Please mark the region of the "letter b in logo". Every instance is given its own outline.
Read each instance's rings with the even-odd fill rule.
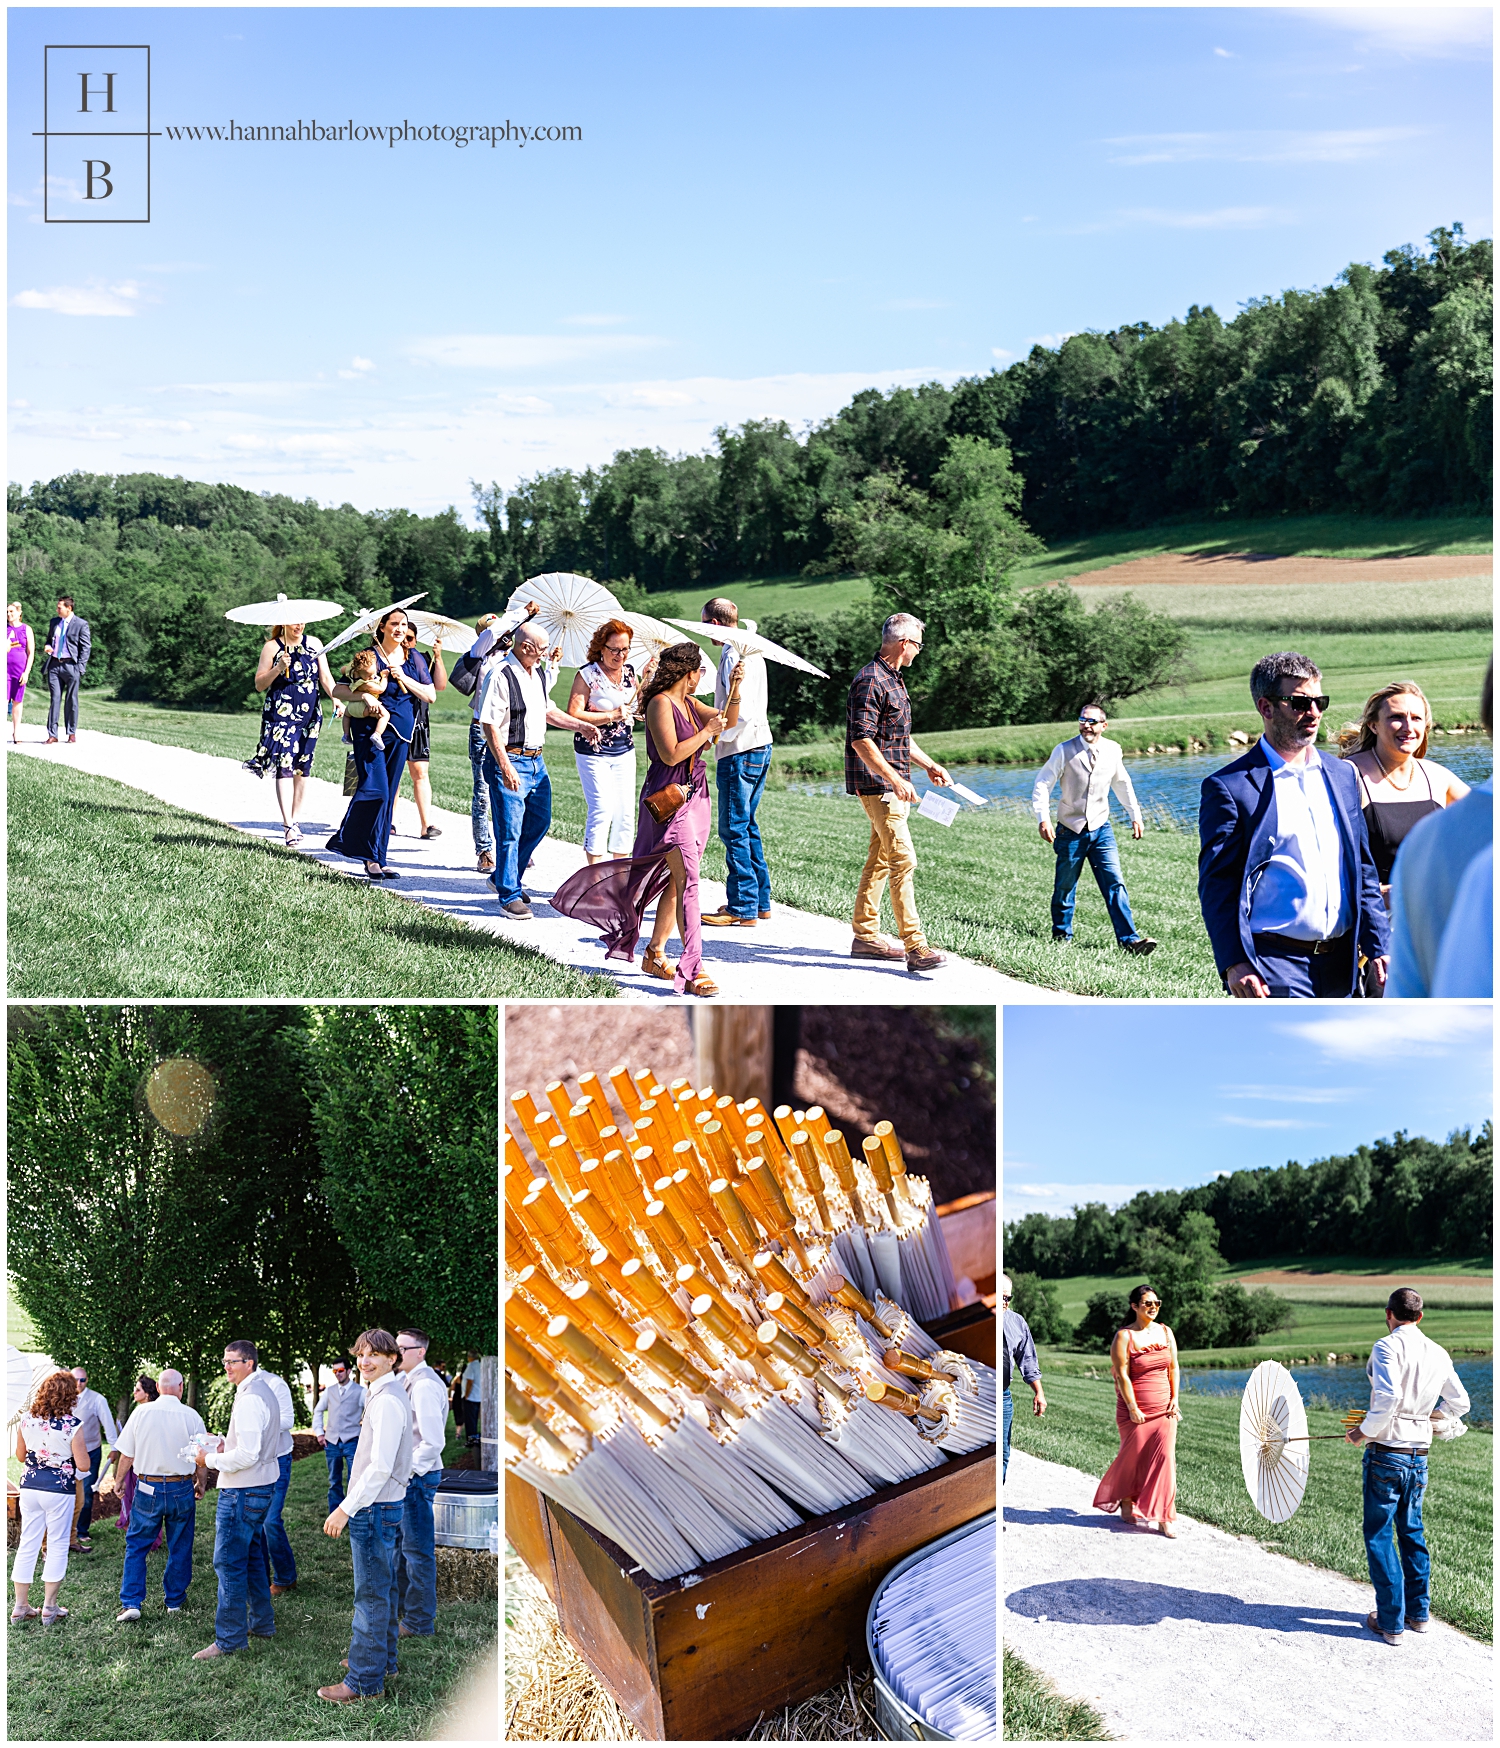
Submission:
[[[108,162],[102,160],[86,159],[85,163],[86,173],[86,192],[84,198],[88,200],[106,199],[112,196],[114,192],[113,185],[108,176],[111,166]]]
[[[48,45],[44,52],[44,216],[48,223],[148,223],[150,218],[150,49],[144,45]]]

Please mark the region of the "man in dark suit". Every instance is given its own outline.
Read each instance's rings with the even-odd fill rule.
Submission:
[[[1383,989],[1389,953],[1389,928],[1352,767],[1315,750],[1320,721],[1329,701],[1321,692],[1321,674],[1310,660],[1292,651],[1262,657],[1251,674],[1251,694],[1264,725],[1262,737],[1247,753],[1203,782],[1200,812],[1199,897],[1217,966],[1230,995],[1249,998],[1351,996],[1359,986],[1361,953],[1371,968],[1376,993]]]
[[[72,597],[59,598],[57,615],[49,623],[48,639],[43,652],[48,659],[47,674],[50,698],[46,744],[56,744],[60,717],[65,724],[69,743],[76,741],[79,687],[90,658],[91,636],[88,623],[75,615]]]

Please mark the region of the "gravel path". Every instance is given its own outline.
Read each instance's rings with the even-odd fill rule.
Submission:
[[[1272,1553],[1221,1530],[1181,1516],[1175,1543],[1093,1509],[1095,1477],[1012,1450],[1004,1494],[1007,1531],[1002,1538],[1003,1637],[1012,1650],[1072,1699],[1085,1700],[1102,1714],[1111,1733],[1125,1740],[1493,1741],[1494,1650],[1435,1620],[1422,1636],[1408,1632],[1391,1648],[1363,1625],[1374,1601],[1371,1586]]]
[[[910,975],[902,962],[852,960],[850,923],[775,905],[773,918],[752,930],[705,930],[705,968],[729,1000],[764,1003],[790,999],[863,1003],[1070,1001],[1078,998],[1046,990],[960,958],[933,974]],[[403,799],[398,806],[388,863],[402,875],[384,889],[521,944],[578,969],[611,976],[628,997],[671,998],[672,985],[643,975],[637,962],[606,961],[596,931],[550,910],[544,899],[584,862],[582,848],[549,837],[539,847],[525,888],[533,895],[535,918],[520,922],[501,916],[488,882],[476,872],[469,815],[435,807],[429,815],[443,835],[437,840],[419,841],[415,805]],[[24,730],[19,752],[123,782],[178,807],[281,846],[283,833],[272,782],[249,774],[234,760],[84,728],[76,744],[42,745],[44,730]],[[347,804],[337,785],[315,778],[307,783],[301,853],[363,882],[362,864],[327,852],[323,846],[343,816]],[[723,884],[705,880],[700,887],[706,911],[724,903]]]

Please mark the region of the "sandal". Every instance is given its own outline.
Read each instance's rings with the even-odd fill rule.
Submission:
[[[66,1607],[56,1606],[49,1608],[44,1607],[41,1611],[41,1617],[44,1626],[51,1624],[60,1619],[66,1618],[69,1612]]]
[[[685,985],[684,993],[693,996],[706,998],[718,996],[719,992],[718,987],[705,973],[701,972]]]
[[[642,954],[641,967],[644,974],[668,981],[675,980],[676,969],[664,957],[660,952],[649,946]]]
[[[285,828],[284,840],[287,847],[294,848],[301,844],[303,834],[297,825],[292,825]]]
[[[21,1608],[13,1609],[10,1618],[13,1623],[18,1623],[37,1616],[41,1611],[28,1604]]]

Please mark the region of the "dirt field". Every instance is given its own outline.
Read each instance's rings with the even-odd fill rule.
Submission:
[[[1425,582],[1493,575],[1492,555],[1422,556],[1356,560],[1313,557],[1284,557],[1250,553],[1211,555],[1164,553],[1084,572],[1066,579],[1074,584],[1125,587],[1161,584],[1204,585],[1344,583],[1353,582]]]
[[[1467,1274],[1445,1275],[1388,1275],[1308,1270],[1272,1270],[1239,1277],[1244,1283],[1252,1285],[1272,1285],[1329,1286],[1345,1283],[1367,1287],[1381,1287],[1392,1289],[1403,1286],[1466,1287],[1493,1289],[1493,1277]]]

